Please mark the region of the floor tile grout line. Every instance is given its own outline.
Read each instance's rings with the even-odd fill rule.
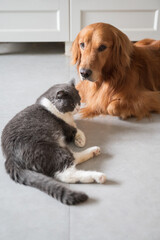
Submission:
[[[71,230],[70,225],[70,210],[71,210],[69,205],[69,240],[70,240],[71,233],[70,232],[70,228]]]
[[[69,214],[68,225],[68,240],[70,240],[70,207],[69,205],[68,216]],[[69,190],[70,188],[70,183],[69,185]]]

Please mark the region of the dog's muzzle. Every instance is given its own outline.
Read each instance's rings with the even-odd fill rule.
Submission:
[[[91,74],[92,76],[92,71],[89,69],[81,68],[80,70],[80,74],[83,80],[85,80],[86,79],[91,81],[90,78]]]

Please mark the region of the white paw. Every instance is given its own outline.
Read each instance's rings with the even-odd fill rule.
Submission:
[[[75,145],[79,147],[84,147],[86,142],[86,138],[84,134],[81,130],[78,129],[75,137]]]
[[[79,182],[86,183],[94,183],[95,181],[95,179],[91,176],[87,176],[89,177],[86,177],[82,180]]]
[[[93,156],[93,157],[96,156],[100,155],[101,152],[100,147],[96,146],[91,148],[94,150],[92,150]]]
[[[102,184],[106,182],[106,178],[105,174],[101,173],[98,173],[96,177],[95,176],[95,181],[98,183]]]

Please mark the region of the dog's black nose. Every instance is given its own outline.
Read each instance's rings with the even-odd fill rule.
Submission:
[[[86,79],[90,76],[91,76],[92,72],[90,69],[81,68],[80,71],[81,76]]]

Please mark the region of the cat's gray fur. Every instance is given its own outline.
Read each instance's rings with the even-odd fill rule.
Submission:
[[[73,165],[74,158],[72,152],[66,147],[60,147],[59,140],[62,136],[68,143],[74,140],[77,129],[73,127],[49,112],[43,106],[39,104],[42,98],[45,97],[53,103],[60,112],[72,112],[76,104],[80,104],[80,98],[78,93],[74,86],[73,82],[67,84],[59,84],[52,87],[40,97],[38,99],[36,103],[26,108],[15,116],[5,127],[2,134],[2,149],[6,159],[5,166],[7,172],[13,180],[19,183],[37,188],[45,192],[63,203],[70,205],[76,204],[84,201],[88,198],[86,194],[72,191],[68,189],[54,179],[53,179],[56,172],[60,172]]]

